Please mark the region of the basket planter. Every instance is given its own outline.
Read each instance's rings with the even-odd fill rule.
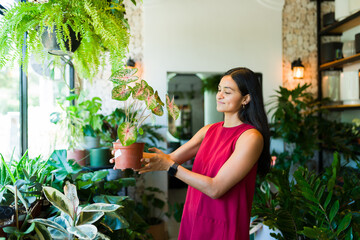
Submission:
[[[43,33],[41,37],[41,42],[44,47],[50,54],[62,56],[69,55],[70,52],[75,52],[78,48],[79,47],[81,42],[81,38],[76,39],[76,35],[72,28],[70,26],[69,28],[69,32],[71,40],[71,47],[69,43],[70,42],[68,38],[65,42],[65,47],[67,51],[68,52],[65,52],[61,49],[59,44],[57,40],[56,31],[56,27],[55,25],[52,32],[48,31],[48,27],[45,27],[45,31]]]
[[[134,143],[128,146],[124,146],[119,142],[114,142],[113,145],[115,152],[115,168],[118,169],[124,169],[129,168],[134,169],[138,169],[142,166],[140,161],[143,156],[144,147],[145,143]]]

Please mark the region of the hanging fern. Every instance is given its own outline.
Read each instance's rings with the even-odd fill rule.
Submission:
[[[100,67],[104,65],[104,53],[108,51],[112,69],[118,69],[122,66],[129,41],[129,32],[127,20],[124,18],[125,10],[122,1],[98,0],[51,0],[47,3],[40,4],[34,3],[19,3],[7,11],[4,16],[0,21],[0,69],[7,64],[17,62],[22,65],[25,70],[27,69],[30,54],[34,54],[43,59],[46,53],[41,43],[41,35],[46,31],[55,31],[61,50],[66,51],[65,42],[69,41],[71,47],[70,28],[75,32],[77,40],[81,39],[80,47],[71,56],[76,70],[82,77],[91,79],[98,71]],[[22,57],[22,51],[25,33],[28,33],[26,42],[27,46],[25,56]]]

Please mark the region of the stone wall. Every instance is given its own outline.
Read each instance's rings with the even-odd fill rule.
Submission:
[[[282,32],[283,40],[283,86],[287,88],[292,89],[298,84],[310,83],[312,85],[310,91],[315,94],[317,94],[317,34],[316,2],[308,0],[286,0],[283,11],[283,34]],[[305,68],[304,79],[292,79],[291,63],[300,57]],[[323,2],[322,5],[323,14],[334,10],[334,2]]]

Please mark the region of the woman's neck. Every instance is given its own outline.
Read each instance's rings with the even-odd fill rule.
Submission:
[[[238,114],[236,113],[234,114],[224,114],[224,122],[223,127],[232,127],[237,126],[243,123],[238,117]]]

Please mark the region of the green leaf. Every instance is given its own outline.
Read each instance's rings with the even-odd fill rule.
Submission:
[[[119,86],[115,86],[112,90],[112,99],[113,99],[121,101],[125,101],[130,97],[131,93],[131,89],[129,87],[128,89],[126,85],[117,85]]]
[[[26,212],[29,212],[29,206],[28,202],[23,196],[19,190],[17,188],[16,193],[17,191],[17,196],[21,201],[26,210]],[[10,185],[6,185],[5,188],[9,190],[15,195],[15,187]]]
[[[336,234],[337,236],[348,227],[350,223],[352,218],[352,214],[350,213],[348,213],[341,221],[337,229]]]
[[[329,218],[331,224],[333,220],[339,209],[339,200],[337,200],[333,205],[330,211]]]
[[[51,187],[43,187],[43,190],[46,197],[55,207],[67,214],[73,219],[74,219],[75,215],[75,209],[71,201],[62,193],[56,189],[55,189]]]
[[[99,181],[105,178],[109,173],[108,171],[96,171],[91,179],[94,183],[95,182]]]
[[[88,224],[84,224],[86,225],[81,225],[73,227],[67,228],[68,232],[76,236],[81,239],[87,240],[91,240],[95,238],[97,234],[98,230],[97,229],[94,225]]]
[[[331,200],[333,193],[331,190],[330,192],[329,192],[324,204],[324,209],[326,210],[327,207]]]
[[[114,204],[99,203],[95,203],[90,205],[89,205],[83,208],[82,211],[83,212],[96,212],[100,211],[105,212],[111,212],[116,210],[122,206]]]
[[[0,154],[1,160],[3,164],[3,165],[5,168],[13,183],[14,185],[16,181],[16,180],[14,176],[9,167],[5,161],[1,153]]]
[[[304,227],[303,231],[299,232],[303,234],[307,237],[313,239],[318,239],[320,234],[319,233],[320,229],[315,229],[307,227]]]
[[[36,234],[39,239],[40,240],[51,240],[52,238],[52,237],[46,226],[41,224],[36,224],[35,226],[35,230]]]
[[[90,224],[94,223],[100,219],[104,216],[104,212],[100,211],[96,212],[87,212],[81,211],[78,223],[77,224],[77,225]]]

